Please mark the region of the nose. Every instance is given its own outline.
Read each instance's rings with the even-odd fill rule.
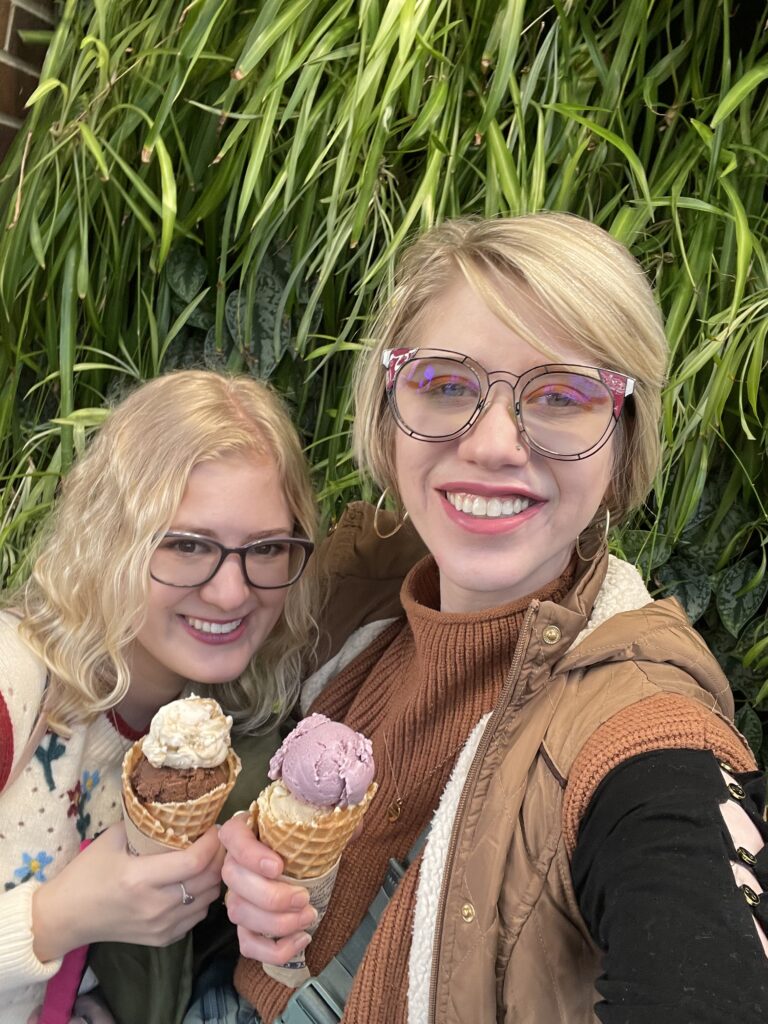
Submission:
[[[252,593],[252,589],[245,578],[241,562],[237,554],[231,553],[226,557],[213,578],[199,588],[201,597],[208,603],[214,605],[224,611],[230,611],[242,606]]]
[[[485,405],[478,418],[468,432],[459,438],[459,450],[462,457],[470,461],[492,468],[497,468],[506,465],[516,466],[525,464],[530,456],[530,452],[516,421],[511,390],[507,388],[497,388],[495,394],[490,392]]]

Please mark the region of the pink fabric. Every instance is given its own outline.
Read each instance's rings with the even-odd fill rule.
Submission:
[[[47,984],[44,1001],[38,1017],[38,1024],[69,1024],[74,1005],[85,968],[88,946],[82,946],[67,953],[64,957],[60,969]],[[85,840],[80,845],[81,852],[92,840]]]

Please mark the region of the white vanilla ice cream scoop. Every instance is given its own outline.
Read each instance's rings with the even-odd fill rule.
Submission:
[[[142,752],[147,759],[155,768],[166,767],[178,769],[217,767],[226,760],[230,747],[231,716],[224,715],[217,701],[207,698],[192,696],[171,702],[159,709],[152,720],[149,731],[142,743]]]

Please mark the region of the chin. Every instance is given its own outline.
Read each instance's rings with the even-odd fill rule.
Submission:
[[[212,668],[208,671],[203,670],[198,663],[194,668],[193,673],[188,676],[189,681],[192,686],[196,683],[203,685],[221,685],[235,681],[241,676],[248,666],[250,659],[246,661],[241,662],[231,667],[215,670]]]

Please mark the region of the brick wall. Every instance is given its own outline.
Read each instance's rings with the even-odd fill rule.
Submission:
[[[55,0],[0,0],[0,158],[6,152],[25,116],[24,104],[38,83],[40,70],[45,54],[45,44],[24,41],[21,34],[28,31],[50,31],[55,23]]]

